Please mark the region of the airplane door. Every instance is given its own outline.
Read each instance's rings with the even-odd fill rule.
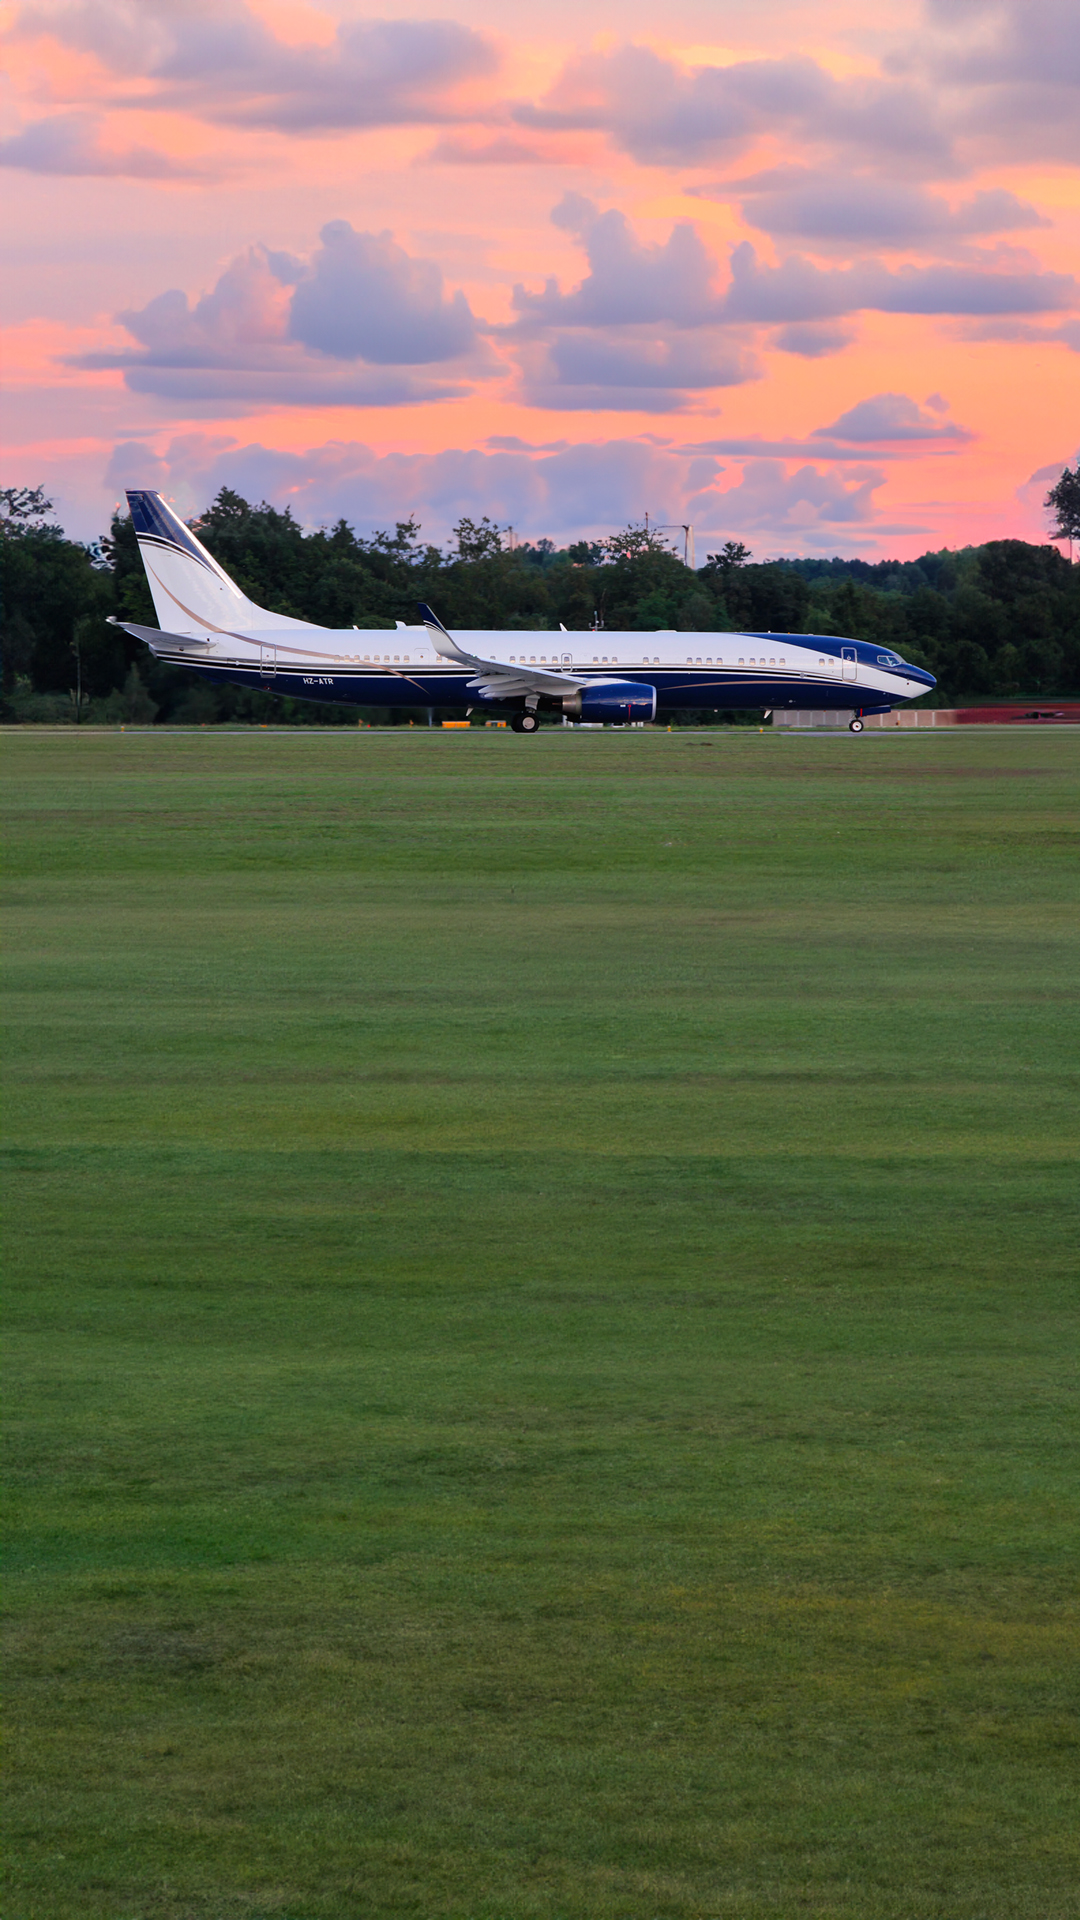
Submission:
[[[276,647],[271,645],[260,644],[260,679],[265,682],[273,679],[276,675]]]
[[[855,648],[845,647],[842,650],[842,677],[846,680],[855,680],[857,676],[857,654]]]

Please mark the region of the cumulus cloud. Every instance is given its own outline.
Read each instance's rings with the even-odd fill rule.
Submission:
[[[777,329],[773,337],[773,345],[782,351],[810,359],[822,358],[842,351],[854,342],[856,336],[852,328],[833,322],[796,322]]]
[[[903,78],[859,76],[838,81],[815,60],[802,56],[686,68],[644,46],[634,44],[572,57],[541,104],[521,103],[513,110],[519,124],[543,130],[601,129],[642,164],[684,164],[742,152],[758,134],[788,133],[829,150],[853,151],[906,170],[948,172],[954,164],[949,133],[932,90]]]
[[[813,437],[827,440],[863,443],[906,441],[965,442],[975,438],[970,432],[947,418],[947,403],[938,395],[930,396],[924,408],[905,394],[883,393],[859,402],[829,425],[815,429]]]
[[[1080,37],[1074,0],[927,0],[926,19],[916,41],[891,53],[885,65],[898,78],[926,81],[949,92],[957,135],[975,150],[1013,160],[1022,157],[1075,161],[1080,155]]]
[[[278,348],[284,341],[289,297],[288,265],[278,266],[277,258],[262,246],[252,246],[239,256],[223,271],[212,290],[190,307],[187,294],[173,288],[153,298],[144,308],[123,310],[117,317],[156,365],[188,368],[194,366],[241,370],[261,350]]]
[[[130,391],[169,402],[191,414],[234,418],[250,411],[279,406],[322,407],[397,407],[465,397],[471,389],[461,382],[413,378],[403,374],[351,373],[296,363],[231,369],[162,367],[145,360],[124,366],[125,383]]]
[[[209,435],[179,437],[160,455],[143,441],[123,442],[116,448],[105,478],[110,489],[155,484],[177,499],[186,514],[202,509],[224,484],[251,498],[289,505],[305,524],[328,524],[343,514],[359,531],[368,533],[415,512],[427,537],[443,541],[462,514],[485,514],[532,537],[594,537],[641,517],[643,500],[658,519],[673,519],[684,503],[687,463],[641,438],[556,447],[553,451],[450,449],[435,454],[378,454],[359,442],[333,442],[299,454],[256,445],[224,445]]]
[[[769,440],[760,435],[722,437],[681,447],[682,453],[723,455],[739,461],[764,458],[788,460],[808,458],[814,462],[842,463],[848,466],[859,457],[851,443],[832,442],[812,437]],[[912,457],[912,452],[896,445],[875,445],[872,452],[875,465],[885,461],[894,461]]]
[[[1080,50],[1075,9],[1071,0],[968,0],[960,6],[953,0],[927,0],[930,20],[953,34],[950,40],[931,42],[926,49],[926,60],[937,74],[951,82],[1022,84],[1068,89],[1080,88]]]
[[[552,210],[552,222],[582,242],[590,270],[577,288],[564,295],[550,277],[541,293],[530,293],[522,284],[514,288],[513,303],[524,324],[591,325],[670,322],[693,327],[719,314],[712,284],[718,266],[690,222],[676,222],[665,242],[643,243],[634,236],[624,215],[615,207],[602,212],[580,194],[570,193]]]
[[[1080,352],[1080,320],[1069,319],[1056,326],[1041,325],[1021,319],[1006,318],[996,319],[958,321],[952,330],[955,337],[974,343],[1001,342],[1016,345],[1029,345],[1044,348],[1048,346],[1060,345]]]
[[[449,359],[467,353],[475,345],[476,325],[465,296],[459,291],[449,299],[444,296],[441,271],[433,261],[413,259],[386,234],[358,234],[347,221],[337,220],[324,226],[309,274],[297,286],[292,298],[289,329],[292,338],[322,353],[344,360],[362,358],[374,364],[420,364]]]
[[[39,119],[17,134],[0,141],[0,165],[41,174],[80,176],[123,176],[153,180],[197,177],[199,169],[184,165],[151,148],[138,145],[113,150],[104,142],[101,118],[89,113],[71,112]]]
[[[869,521],[874,516],[873,494],[884,484],[884,475],[874,470],[856,469],[843,473],[832,471],[823,473],[808,465],[792,473],[778,460],[760,459],[747,462],[739,484],[691,503],[694,513],[703,516],[711,512],[718,524],[735,531],[788,535],[809,534],[820,528],[831,529]]]
[[[565,293],[552,277],[538,293],[516,285],[512,299],[518,318],[506,332],[518,350],[529,403],[550,408],[677,411],[694,391],[738,384],[758,375],[757,361],[738,331],[719,326],[720,304],[713,286],[718,264],[690,222],[676,222],[665,241],[639,241],[619,209],[601,210],[579,194],[570,193],[552,210],[553,223],[577,238],[587,255],[588,271],[578,286]]]
[[[719,341],[697,339],[683,335],[653,337],[646,332],[622,330],[617,336],[612,333],[563,332],[554,341],[549,351],[558,379],[565,384],[585,383],[600,387],[608,383],[640,387],[700,388],[738,384],[748,378],[748,355]]]
[[[951,80],[1044,82],[1060,86],[1080,86],[1080,44],[1077,37],[1075,9],[1070,0],[927,0],[927,12],[932,23],[956,35],[949,44],[938,42],[929,48],[929,57],[936,71]]]
[[[491,43],[477,32],[448,19],[347,21],[340,24],[332,45],[290,45],[279,40],[244,0],[195,0],[195,4],[166,4],[159,0],[60,0],[59,4],[29,4],[18,14],[15,31],[19,36],[46,35],[91,54],[121,78],[142,77],[154,104],[179,106],[214,121],[300,132],[435,122],[458,117],[450,98],[461,84],[493,73],[498,63]]]
[[[801,255],[789,255],[776,268],[761,264],[753,246],[744,241],[731,254],[732,280],[721,309],[724,318],[740,322],[785,323],[834,319],[864,309],[895,313],[935,315],[982,315],[1045,312],[1070,308],[1080,299],[1080,288],[1073,276],[1050,273],[1011,273],[936,263],[926,267],[905,266],[893,271],[871,257],[846,268],[821,268]]]
[[[773,173],[701,192],[715,198],[739,199],[747,223],[776,236],[803,239],[848,250],[866,245],[885,250],[951,242],[1046,225],[1036,208],[1003,189],[980,190],[954,208],[942,197],[914,184],[845,172],[825,173],[791,167],[780,179]]]
[[[944,178],[963,174],[980,152],[1014,159],[1019,151],[1067,160],[1080,152],[1080,79],[1075,0],[988,0],[971,5],[932,0],[916,41],[893,49],[877,74],[833,75],[811,57],[797,56],[687,66],[646,46],[630,44],[571,57],[542,101],[516,105],[517,123],[537,130],[600,130],[641,163],[682,165],[739,156],[760,137],[785,136],[836,166],[870,166],[891,181],[902,175]],[[787,220],[815,216],[803,208],[778,211]],[[933,217],[933,209],[908,208],[907,217]],[[807,234],[809,228],[798,224],[782,230]]]
[[[538,346],[525,348],[522,355],[526,397],[531,405],[566,410],[639,410],[665,413],[682,409],[693,391],[739,384],[758,375],[754,356],[736,342],[676,333],[663,334],[647,328],[563,329]]]
[[[824,268],[796,253],[782,258],[776,267],[762,264],[750,242],[735,247],[730,258],[730,285],[722,297],[715,288],[719,265],[690,222],[676,222],[665,241],[642,242],[618,209],[601,210],[579,194],[570,193],[552,211],[555,224],[577,237],[586,254],[589,270],[577,287],[565,292],[553,277],[538,292],[516,285],[512,299],[518,318],[511,334],[545,338],[549,344],[549,372],[531,374],[534,386],[580,385],[584,360],[608,359],[614,384],[692,388],[753,378],[756,367],[736,328],[765,325],[780,327],[774,343],[783,350],[812,358],[841,350],[853,336],[837,322],[861,309],[924,314],[1009,314],[1053,311],[1072,306],[1080,293],[1072,276],[1002,271],[988,263],[890,267],[870,256],[842,268]],[[671,329],[713,329],[710,355],[696,354],[701,373],[690,371],[695,355],[672,342]],[[968,207],[971,219],[1009,218],[1010,194],[976,196]],[[663,341],[621,345],[610,331],[644,325],[667,328]],[[647,369],[643,378],[618,378],[618,358],[644,355]],[[594,346],[564,330],[585,328],[609,330]],[[720,371],[711,379],[706,369],[709,357]]]
[[[158,451],[145,441],[125,441],[116,448],[105,480],[114,498],[124,486],[158,485],[186,515],[203,509],[222,486],[292,509],[306,525],[330,524],[342,514],[363,534],[415,513],[427,538],[444,542],[461,514],[487,515],[524,538],[597,538],[641,517],[645,505],[658,522],[694,522],[701,542],[751,532],[756,544],[787,552],[835,550],[837,531],[844,528],[844,546],[872,550],[876,524],[874,496],[883,479],[876,469],[852,464],[825,474],[808,463],[792,473],[781,459],[747,460],[740,480],[723,490],[713,483],[724,473],[719,461],[697,450],[669,447],[649,435],[538,448],[517,444],[485,451],[459,448],[431,454],[377,454],[362,442],[333,442],[299,453],[188,433]]]
[[[553,209],[553,222],[580,242],[589,266],[579,285],[565,292],[553,276],[537,291],[518,284],[512,296],[517,319],[505,332],[518,348],[528,400],[544,407],[679,409],[695,391],[753,380],[760,370],[750,345],[758,328],[772,327],[778,349],[812,359],[841,351],[854,337],[844,318],[865,309],[896,313],[946,315],[1008,315],[1059,311],[1076,303],[1080,290],[1071,276],[1004,270],[995,262],[892,267],[866,256],[845,267],[826,268],[798,254],[786,255],[774,266],[762,263],[748,241],[732,250],[727,291],[717,291],[718,264],[691,222],[676,222],[665,240],[641,241],[618,208],[603,210],[577,193],[570,193]],[[968,209],[971,221],[1017,217],[1008,194],[977,196]]]
[[[535,165],[542,162],[543,156],[536,148],[511,135],[500,135],[486,139],[449,134],[442,137],[422,158],[423,163],[478,166]]]
[[[88,369],[121,368],[130,390],[177,401],[217,405],[232,412],[254,405],[397,405],[459,396],[468,391],[461,378],[487,371],[486,349],[476,350],[476,326],[463,295],[444,298],[440,270],[431,262],[411,258],[386,235],[358,235],[346,221],[324,227],[320,245],[309,261],[259,246],[249,248],[224,270],[213,289],[192,304],[183,290],[167,290],[140,308],[116,316],[137,344],[134,348],[80,354],[71,363]],[[451,366],[453,379],[419,378],[404,369]],[[363,372],[342,363],[366,362]]]

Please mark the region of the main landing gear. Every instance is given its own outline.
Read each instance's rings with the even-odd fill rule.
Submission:
[[[855,717],[849,722],[849,730],[853,733],[861,733],[864,729],[864,724],[861,718]]]
[[[539,730],[540,723],[537,714],[531,710],[513,716],[510,721],[510,728],[517,733],[534,734]]]

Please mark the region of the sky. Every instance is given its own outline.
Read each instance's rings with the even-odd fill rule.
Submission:
[[[93,539],[127,486],[156,487],[188,518],[226,487],[291,510],[307,528],[345,518],[364,534],[415,514],[424,537],[442,544],[461,515],[489,517],[519,540],[598,538],[633,522],[693,528],[697,559],[734,538],[756,556],[849,554],[877,560],[1006,537],[1047,539],[1043,495],[1080,446],[1080,14],[1075,0],[877,0],[590,0],[379,0],[377,11],[335,0],[19,0],[1,8],[0,163],[4,168],[3,485],[44,485],[72,536]]]

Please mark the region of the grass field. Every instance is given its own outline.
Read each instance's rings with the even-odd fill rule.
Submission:
[[[8,823],[8,1707],[8,1920],[1069,1920],[1080,1914],[1075,1466],[1068,1426],[1075,1381],[1079,737],[998,731],[827,738],[751,733],[496,733],[10,734],[1,741]]]

